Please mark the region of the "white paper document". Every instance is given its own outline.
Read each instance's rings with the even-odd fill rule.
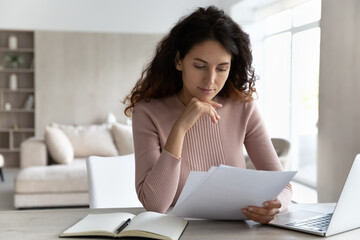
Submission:
[[[241,220],[246,218],[242,213],[241,209],[250,205],[257,206],[261,206],[264,201],[275,199],[295,175],[298,171],[263,171],[238,168],[221,165],[218,167],[213,167],[207,172],[199,172],[191,171],[183,189],[177,202],[173,209],[168,212],[169,215],[191,218],[198,218],[222,220]]]

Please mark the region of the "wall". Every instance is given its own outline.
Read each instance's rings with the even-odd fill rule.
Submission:
[[[75,0],[15,0],[0,0],[0,28],[5,29],[40,30],[69,31],[103,32],[124,33],[164,33],[168,31],[182,15],[187,14],[196,7],[210,5],[214,4],[220,7],[225,2],[234,2],[234,0],[135,0]]]
[[[360,152],[360,48],[360,31],[358,31],[360,24],[360,1],[356,0],[348,0],[344,1],[332,0],[324,0],[322,4],[321,39],[320,85],[319,96],[319,123],[318,146],[318,200],[321,202],[332,202],[337,201],[350,168],[356,154]]]
[[[125,122],[126,118],[123,113],[124,107],[121,101],[129,92],[139,77],[144,66],[154,52],[156,43],[160,39],[161,35],[119,34],[82,33],[37,31],[35,35],[36,54],[35,58],[36,76],[36,110],[35,123],[37,136],[43,136],[45,126],[52,122],[67,124],[84,124],[101,123],[105,121],[108,112],[113,112],[119,121]]]

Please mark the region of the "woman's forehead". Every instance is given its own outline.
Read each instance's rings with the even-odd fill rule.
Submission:
[[[200,43],[194,45],[186,55],[185,57],[192,60],[197,60],[204,61],[208,63],[218,63],[230,62],[231,60],[231,55],[225,48],[221,43],[215,40],[207,40]]]

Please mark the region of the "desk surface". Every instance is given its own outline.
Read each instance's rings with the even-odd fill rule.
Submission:
[[[137,214],[145,210],[141,208],[130,208],[126,209],[67,209],[45,210],[0,211],[0,239],[10,239],[15,240],[20,239],[35,240],[47,240],[58,239],[59,234],[90,213],[127,212]],[[180,240],[220,239],[224,240],[229,239],[233,240],[240,239],[275,239],[279,240],[284,239],[321,239],[322,237],[315,236],[308,234],[278,228],[266,225],[262,225],[251,221],[213,221],[191,220]],[[360,234],[360,229],[350,231],[327,238],[336,240],[357,239]],[[78,240],[87,238],[74,238]]]

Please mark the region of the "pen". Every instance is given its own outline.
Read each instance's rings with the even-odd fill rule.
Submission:
[[[128,226],[131,220],[129,217],[116,231],[115,233],[117,234],[121,232],[126,226]]]

